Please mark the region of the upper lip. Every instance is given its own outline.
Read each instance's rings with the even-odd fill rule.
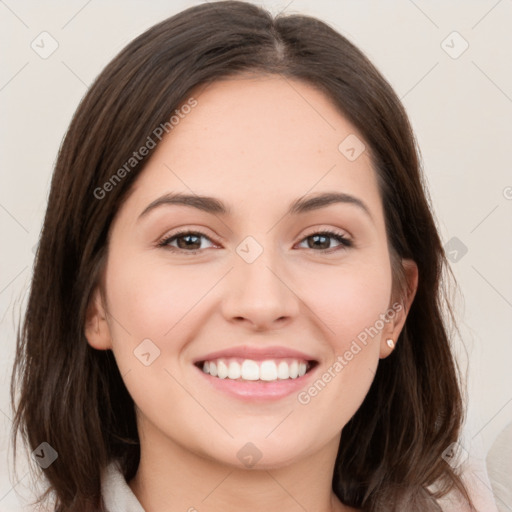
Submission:
[[[194,364],[201,362],[224,358],[238,358],[256,360],[287,358],[316,362],[317,360],[312,356],[301,351],[282,346],[253,347],[245,345],[245,346],[232,347],[230,348],[209,353],[194,360]]]

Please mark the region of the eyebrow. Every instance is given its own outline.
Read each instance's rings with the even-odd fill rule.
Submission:
[[[147,206],[139,216],[137,220],[139,220],[153,210],[163,205],[179,205],[191,207],[209,213],[217,215],[227,216],[231,215],[231,211],[230,207],[215,197],[192,194],[176,193],[168,193],[156,199]],[[373,218],[367,205],[360,199],[349,194],[336,192],[331,192],[327,193],[322,193],[309,197],[302,197],[292,202],[288,209],[287,214],[294,215],[301,214],[323,208],[333,204],[341,203],[354,205],[369,216],[373,221]]]

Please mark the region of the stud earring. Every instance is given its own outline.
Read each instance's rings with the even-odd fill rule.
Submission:
[[[395,344],[394,345],[394,341],[391,339],[387,339],[386,342],[389,348],[393,349]]]

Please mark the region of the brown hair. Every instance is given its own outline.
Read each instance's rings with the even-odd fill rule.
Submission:
[[[127,392],[111,351],[94,350],[86,341],[84,329],[87,306],[104,265],[110,224],[150,156],[144,158],[99,200],[96,193],[161,124],[166,123],[194,87],[245,72],[271,73],[308,82],[326,94],[362,135],[369,148],[382,195],[395,284],[404,282],[400,258],[411,258],[419,265],[419,287],[393,354],[380,362],[372,385],[362,405],[343,430],[332,482],[334,491],[343,503],[367,511],[440,511],[437,499],[449,490],[456,488],[469,503],[469,498],[458,474],[440,457],[446,448],[457,440],[463,416],[461,392],[442,309],[441,276],[447,263],[427,198],[414,137],[403,106],[387,82],[358,48],[321,20],[295,14],[273,18],[267,11],[244,1],[209,2],[187,9],[149,29],[126,46],[103,70],[80,103],[59,152],[37,253],[27,310],[18,334],[16,359],[11,384],[12,404],[18,389],[20,395],[14,421],[14,444],[19,432],[33,450],[45,440],[59,453],[56,461],[43,471],[50,485],[41,500],[53,492],[59,512],[102,510],[101,472],[110,461],[118,458],[127,482],[135,475],[140,455],[133,400]]]

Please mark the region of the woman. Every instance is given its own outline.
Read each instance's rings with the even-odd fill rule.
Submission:
[[[450,457],[459,435],[463,412],[459,383],[441,310],[443,297],[440,284],[445,258],[424,188],[412,131],[403,107],[386,81],[358,49],[322,21],[303,16],[271,16],[259,7],[244,2],[210,2],[186,10],[158,24],[130,43],[102,72],[78,107],[60,151],[54,174],[24,325],[19,335],[12,389],[21,389],[14,423],[39,458],[59,512],[99,510],[215,510],[421,511],[440,510],[439,499],[450,491],[469,509],[471,500]]]

